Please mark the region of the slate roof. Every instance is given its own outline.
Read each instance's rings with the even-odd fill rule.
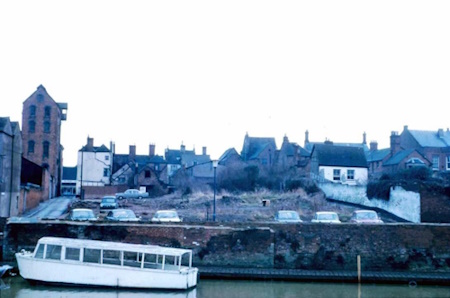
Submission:
[[[62,180],[76,180],[77,178],[77,168],[76,166],[74,167],[63,167],[63,171]]]
[[[429,131],[413,130],[409,130],[409,131],[413,137],[414,137],[421,147],[450,147],[450,131],[447,129],[446,131],[442,130],[442,137],[440,137],[438,131]]]
[[[183,150],[185,151],[170,149],[166,149],[165,154],[165,158],[168,164],[181,164],[182,158],[182,156],[193,155],[195,155],[195,151],[193,150]]]
[[[312,154],[317,156],[319,166],[331,166],[354,167],[368,167],[366,157],[363,148],[350,146],[351,147],[344,146],[324,144],[315,144]]]
[[[167,163],[162,156],[156,155],[151,157],[147,155],[136,155],[134,161],[139,164],[138,165],[139,170],[140,169],[150,163],[153,164],[165,164]],[[129,155],[127,154],[114,154],[113,161],[113,173],[114,173],[130,162]]]
[[[235,148],[229,148],[220,156],[219,161],[218,159],[219,164],[223,164],[227,162],[229,158],[230,158],[234,156],[240,156],[236,150]]]
[[[105,145],[97,146],[93,146],[92,148],[88,148],[90,147],[86,145],[80,149],[80,151],[87,152],[110,152],[110,151]]]
[[[390,166],[397,165],[410,155],[412,153],[418,150],[412,149],[405,149],[407,150],[402,150],[398,152],[384,163],[383,162],[383,166]],[[419,151],[418,153],[420,154]]]
[[[374,150],[366,152],[366,158],[368,162],[372,162],[381,161],[389,155],[391,151],[390,148],[385,148],[387,149]]]
[[[275,138],[269,137],[270,138],[262,137],[250,137],[246,136],[246,140],[244,142],[244,146],[241,155],[245,158],[243,159],[249,160],[257,158],[262,151],[267,147],[271,145],[276,149],[276,145]]]
[[[365,152],[369,151],[369,149],[367,145],[362,143],[338,143],[332,142],[332,145],[336,146],[347,147],[351,147],[362,148]],[[323,142],[310,142],[306,144],[304,149],[307,151],[312,152],[313,149],[315,145],[322,145],[325,143]]]
[[[10,121],[9,117],[0,117],[0,131],[3,132],[7,133],[11,133],[11,131],[9,129],[12,127],[8,126],[8,123],[10,123]],[[8,131],[5,130],[8,129]]]

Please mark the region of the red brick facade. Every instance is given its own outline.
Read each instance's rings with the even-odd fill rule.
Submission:
[[[49,191],[51,197],[60,195],[60,189],[62,173],[62,147],[60,143],[61,137],[61,121],[66,119],[64,113],[67,105],[56,103],[50,96],[41,84],[34,93],[27,99],[23,102],[22,120],[23,156],[29,160],[48,169],[51,176],[51,183]]]

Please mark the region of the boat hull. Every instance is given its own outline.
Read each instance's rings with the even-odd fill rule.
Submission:
[[[197,283],[197,268],[185,268],[180,271],[176,270],[168,270],[146,269],[102,264],[86,263],[82,263],[74,261],[64,261],[33,258],[31,254],[17,253],[16,257],[20,274],[24,279],[32,281],[73,285],[98,286],[106,287],[127,288],[158,289],[178,289],[182,290],[195,287]]]

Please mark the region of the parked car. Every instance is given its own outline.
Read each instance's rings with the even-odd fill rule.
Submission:
[[[119,204],[117,199],[113,196],[104,196],[101,201],[100,205],[100,209],[102,210],[107,209],[115,209],[119,207]]]
[[[278,210],[275,216],[275,221],[279,222],[290,223],[302,222],[299,215],[297,211],[289,210]]]
[[[350,222],[357,223],[383,223],[383,221],[381,220],[376,212],[372,210],[355,210],[352,215]]]
[[[335,212],[325,211],[321,211],[319,212],[315,212],[313,219],[312,218],[311,222],[318,223],[341,223],[341,222],[337,213]]]
[[[121,199],[140,199],[149,197],[149,194],[146,192],[140,192],[139,190],[135,189],[129,189],[122,193],[116,193],[115,196],[116,198]]]
[[[156,212],[151,220],[153,222],[180,222],[182,221],[178,215],[177,211],[173,210],[160,210]]]
[[[120,208],[121,209],[116,209],[109,211],[105,219],[111,221],[130,221],[134,222],[142,220],[141,219],[141,218],[136,216],[134,212],[132,211],[133,210]]]
[[[72,209],[69,214],[69,218],[70,220],[79,221],[97,221],[98,219],[98,217],[96,217],[93,211],[93,210],[85,208],[75,208],[77,209]]]

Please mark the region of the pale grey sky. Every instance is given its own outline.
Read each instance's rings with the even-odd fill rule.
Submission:
[[[157,154],[163,155],[166,148],[177,149],[181,143],[199,152],[204,145],[214,160],[232,146],[240,153],[246,131],[254,137],[275,137],[279,148],[284,135],[303,146],[305,129],[310,131],[310,141],[361,142],[363,132],[367,133],[367,141],[376,140],[381,148],[389,147],[390,131],[402,131],[404,124],[411,129],[432,130],[449,127],[450,65],[450,1],[147,1],[3,1],[0,6],[0,116],[21,122],[22,103],[42,83],[55,101],[68,103],[68,120],[62,124],[62,141],[65,166],[75,166],[78,151],[86,142],[87,136],[93,137],[97,146],[115,141],[117,153],[128,153],[128,145],[137,145],[137,154],[148,154],[148,144],[155,143]]]

